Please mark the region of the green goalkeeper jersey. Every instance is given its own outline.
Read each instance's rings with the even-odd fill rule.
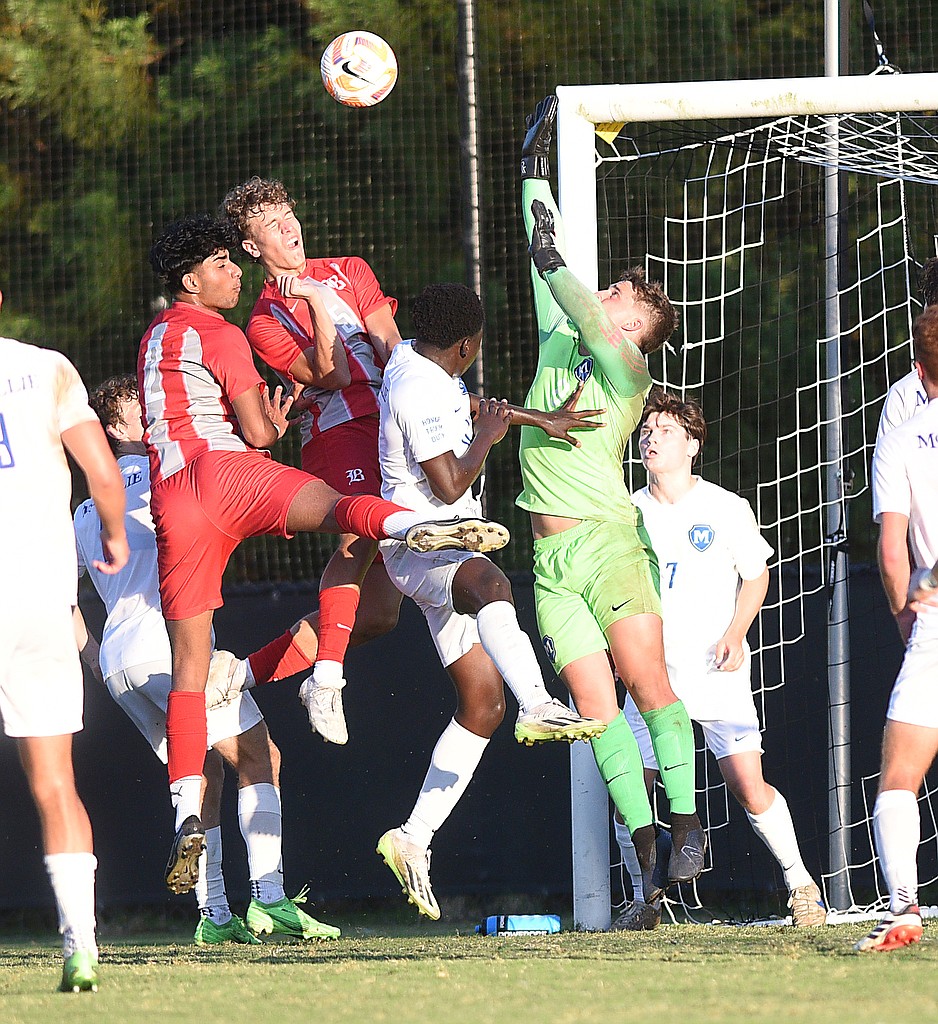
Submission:
[[[627,444],[639,421],[651,380],[640,352],[627,377],[615,387],[592,356],[580,354],[580,333],[563,314],[560,320],[543,332],[537,371],[525,403],[527,408],[556,409],[565,402],[582,380],[586,382],[577,407],[581,409],[605,409],[602,429],[576,431],[579,449],[534,427],[522,427],[519,457],[524,489],[516,503],[528,511],[581,519],[635,523],[638,517],[625,482],[623,463]]]

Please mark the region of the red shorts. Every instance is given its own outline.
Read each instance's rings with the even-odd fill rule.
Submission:
[[[381,495],[381,477],[378,458],[378,439],[379,421],[377,416],[367,416],[340,424],[318,435],[302,447],[301,462],[304,471],[320,478],[344,495],[368,494],[377,496]]]
[[[241,541],[252,536],[270,534],[287,537],[286,520],[291,505],[298,492],[312,480],[308,473],[276,462],[265,452],[250,450],[245,452],[209,451],[152,488],[151,508],[156,530],[161,601],[164,619],[187,619],[222,606],[222,576],[232,553]]]

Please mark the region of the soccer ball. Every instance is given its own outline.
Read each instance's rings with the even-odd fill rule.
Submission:
[[[396,57],[388,43],[380,37],[367,31],[345,32],[332,40],[326,48],[321,59],[321,76],[326,89],[333,98],[346,106],[355,107],[373,106],[383,100],[393,88],[397,80],[398,72]]]

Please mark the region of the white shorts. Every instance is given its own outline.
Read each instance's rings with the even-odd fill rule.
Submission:
[[[896,680],[891,693],[886,715],[887,719],[933,729],[938,728],[938,640],[933,630],[923,631],[915,629],[909,642]]]
[[[668,670],[673,690],[686,707],[689,717],[700,725],[706,746],[718,760],[731,755],[747,752],[763,752],[759,720],[751,690],[750,664],[748,657],[743,666],[734,672],[723,672],[713,669],[701,673],[669,664]],[[640,748],[645,768],[657,769],[649,731],[631,697],[627,697],[623,710]]]
[[[33,597],[9,590],[0,595],[0,710],[6,735],[13,737],[39,737],[71,734],[82,730],[83,714],[83,678],[72,621],[72,611],[70,605],[51,606],[39,596]]]
[[[171,684],[170,666],[162,661],[132,667],[107,677],[106,684],[111,695],[147,740],[162,763],[167,763],[166,710]],[[232,701],[224,706],[207,711],[208,749],[221,740],[242,735],[264,719],[250,693],[241,693]]]
[[[458,613],[453,609],[452,587],[455,574],[463,563],[470,559],[486,557],[481,553],[455,550],[447,550],[428,553],[411,552],[403,543],[387,544],[382,542],[381,549],[386,569],[390,578],[401,592],[416,603],[426,618],[432,638],[443,666],[448,667],[471,650],[480,640],[475,617]]]

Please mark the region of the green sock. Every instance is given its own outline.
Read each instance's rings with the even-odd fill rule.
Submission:
[[[645,786],[643,765],[639,747],[624,716],[620,713],[607,727],[602,734],[590,740],[597,766],[613,801],[630,832],[653,823],[653,817]]]
[[[696,814],[695,783],[696,775],[693,730],[683,703],[679,700],[665,707],[642,713],[642,717],[648,727],[662,782],[673,813]]]

